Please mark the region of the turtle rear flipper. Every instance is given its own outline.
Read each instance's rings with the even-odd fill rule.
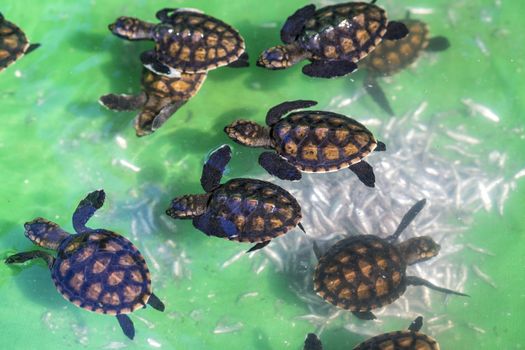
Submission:
[[[409,31],[407,27],[404,23],[396,21],[390,21],[387,27],[387,31],[384,36],[384,39],[389,40],[397,40],[401,39],[405,37],[409,34]]]
[[[256,244],[247,251],[246,253],[250,253],[251,252],[256,251],[265,247],[271,242],[271,240],[267,240],[267,241],[260,242]]]
[[[138,95],[133,95],[119,94],[121,95],[113,94],[109,94],[99,97],[99,103],[105,107],[111,110],[120,111],[127,111],[136,110],[142,108],[146,102],[147,98],[146,93],[142,93]]]
[[[155,309],[162,312],[165,310],[165,306],[163,302],[153,293],[152,293],[149,298],[148,301],[148,305],[152,306]]]
[[[85,226],[88,221],[99,208],[104,204],[105,196],[105,192],[102,190],[98,190],[88,194],[79,204],[73,214],[73,218],[72,218],[74,230],[78,233],[85,232],[91,230]]]
[[[325,60],[327,61],[315,61],[303,67],[302,70],[303,73],[308,76],[320,78],[332,78],[344,76],[351,73],[357,69],[356,63],[346,60],[329,60],[331,61]]]
[[[266,115],[266,124],[269,126],[276,124],[283,116],[290,112],[294,110],[311,107],[317,104],[317,102],[312,100],[295,100],[293,101],[287,101],[277,105],[269,109]]]
[[[395,114],[391,107],[389,102],[383,90],[379,84],[376,78],[369,73],[365,80],[364,78],[363,85],[367,92],[378,105],[387,113],[391,116]]]
[[[122,330],[124,333],[128,338],[133,339],[135,335],[135,330],[134,325],[131,319],[127,315],[123,314],[117,314],[116,317]]]
[[[50,269],[53,266],[55,259],[52,255],[46,252],[40,251],[29,251],[27,252],[22,252],[9,256],[5,259],[5,263],[8,264],[23,263],[29,260],[40,258],[44,260],[47,264]]]
[[[377,318],[371,311],[353,311],[352,313],[358,318],[362,320],[373,320]]]
[[[263,152],[259,157],[259,164],[272,175],[276,176],[283,180],[300,180],[302,176],[300,171],[296,167],[291,164],[285,159],[273,152]]]
[[[212,153],[209,158],[206,162],[203,168],[201,179],[201,184],[203,188],[206,192],[210,192],[217,188],[220,184],[221,178],[226,166],[231,159],[231,148],[227,145],[223,145]]]
[[[442,36],[438,36],[436,37],[430,38],[429,41],[428,46],[424,49],[427,51],[434,52],[438,52],[443,51],[449,48],[450,47],[450,43],[448,39],[446,37]]]
[[[39,43],[34,43],[29,45],[25,52],[26,55],[32,52],[41,46],[41,44]]]
[[[418,316],[410,325],[408,329],[413,332],[419,332],[423,324],[423,320],[422,316]]]
[[[349,168],[352,172],[354,172],[362,183],[369,187],[375,187],[375,177],[372,166],[365,161],[363,160],[351,165]]]
[[[284,43],[289,44],[295,41],[299,35],[302,31],[307,20],[311,18],[314,14],[316,9],[315,5],[311,4],[305,6],[297,11],[289,17],[287,19],[280,32],[281,39]]]

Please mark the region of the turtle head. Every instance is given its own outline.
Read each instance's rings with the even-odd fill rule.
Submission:
[[[56,223],[49,221],[43,218],[37,218],[32,221],[25,223],[25,233],[26,237],[32,241],[36,245],[46,248],[56,250],[65,238],[69,237],[70,235],[59,227]]]
[[[428,260],[438,255],[440,249],[440,245],[434,241],[431,237],[425,236],[415,237],[405,241],[398,244],[398,247],[407,265],[411,265],[420,262]]]
[[[268,49],[263,51],[260,56],[256,64],[257,66],[273,70],[284,69],[290,67],[306,57],[305,56],[301,49],[299,49],[297,45],[293,44],[287,45],[279,45]]]
[[[256,122],[244,120],[240,119],[242,120],[237,120],[232,123],[224,128],[225,133],[234,141],[240,144],[251,147],[271,147],[271,140],[269,134],[269,129],[256,123]]]
[[[108,26],[109,30],[115,35],[124,39],[131,40],[145,40],[152,39],[153,35],[154,24],[148,23],[136,18],[122,16],[124,17],[119,17],[116,21]]]
[[[175,219],[190,219],[194,217],[202,215],[205,212],[210,194],[203,194],[199,195],[186,195],[173,199],[170,207],[166,210],[166,214]]]

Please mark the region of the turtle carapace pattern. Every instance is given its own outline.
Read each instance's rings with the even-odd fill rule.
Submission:
[[[430,259],[438,254],[440,247],[432,238],[427,236],[415,237],[403,242],[397,243],[398,237],[424,207],[426,200],[420,200],[404,216],[396,231],[390,236],[384,239],[373,235],[354,235],[339,241],[320,257],[314,275],[314,289],[317,294],[330,303],[344,309],[350,310],[358,317],[362,319],[375,319],[371,310],[390,304],[401,296],[405,291],[408,285],[425,286],[434,290],[444,293],[466,296],[465,294],[437,286],[419,277],[406,275],[406,266]]]
[[[99,101],[102,105],[112,110],[121,111],[140,110],[134,121],[134,125],[137,136],[145,136],[154,132],[159,128],[183,105],[198,92],[207,77],[207,73],[181,73],[180,77],[174,78],[156,74],[144,68],[142,74],[142,91],[139,95],[111,94],[102,96]]]
[[[425,334],[420,332],[420,330],[423,324],[423,320],[421,316],[419,316],[412,322],[407,330],[402,330],[385,333],[373,337],[357,345],[353,350],[372,350],[381,349],[404,350],[440,350],[440,346],[435,339]]]
[[[181,73],[203,73],[222,66],[243,67],[248,66],[248,57],[245,51],[245,41],[234,28],[220,20],[205,14],[198,10],[184,8],[176,9],[166,8],[157,12],[156,16],[161,22],[157,24],[146,22],[136,18],[128,17],[120,17],[108,27],[112,33],[127,40],[155,40],[155,49],[141,53],[141,60],[144,66],[154,73],[171,77],[180,77]]]
[[[2,13],[0,11],[0,71],[4,70],[8,66],[12,64],[24,55],[34,50],[40,46],[40,44],[30,44],[24,32],[15,24],[5,19]]]
[[[204,166],[201,179],[201,184],[206,193],[194,195],[185,195],[174,199],[165,213],[175,219],[192,219],[195,227],[206,234],[235,241],[257,243],[248,251],[253,251],[264,247],[274,238],[284,234],[296,226],[303,227],[300,223],[302,217],[300,205],[291,194],[282,188],[269,182],[254,179],[242,178],[236,178],[229,181],[224,184],[220,184],[221,178],[227,164],[231,158],[231,150],[229,146],[223,145],[211,154]]]
[[[302,68],[303,73],[309,76],[321,78],[332,78],[346,75],[357,69],[357,62],[365,57],[377,47],[384,39],[391,40],[397,40],[405,37],[408,33],[406,26],[399,22],[388,21],[385,10],[374,4],[375,0],[369,3],[361,2],[351,2],[328,6],[316,10],[315,5],[308,5],[298,10],[288,18],[281,30],[281,39],[284,44],[272,47],[262,52],[257,62],[258,66],[273,70],[287,68],[305,59],[312,62]]]
[[[43,218],[37,218],[25,224],[25,235],[36,245],[56,251],[56,256],[41,250],[36,250],[18,253],[8,257],[5,262],[9,264],[20,263],[37,258],[43,259],[50,269],[52,279],[58,291],[67,300],[80,307],[93,312],[116,316],[124,334],[133,340],[135,332],[133,323],[127,314],[149,305],[160,311],[164,311],[164,305],[152,291],[150,273],[144,258],[132,242],[117,233],[103,229],[91,229],[84,225],[104,203],[105,194],[102,189],[89,194],[79,204],[73,215],[73,226],[76,233],[70,234],[63,230],[55,223]]]
[[[353,119],[340,114],[324,111],[291,111],[313,106],[318,102],[305,100],[298,100],[284,102],[270,109],[267,114],[266,119],[267,128],[254,122],[245,120],[238,120],[225,127],[226,134],[236,142],[249,147],[262,147],[275,150],[264,152],[259,157],[259,164],[273,175],[284,180],[299,180],[302,172],[318,173],[331,172],[347,168],[354,172],[363,183],[370,187],[374,187],[375,177],[372,167],[363,159],[374,151],[383,151],[387,149],[384,143],[376,140],[373,135],[365,126]]]
[[[367,70],[367,75],[363,82],[365,89],[379,106],[390,115],[395,115],[383,90],[379,85],[377,78],[392,75],[412,65],[416,62],[423,52],[436,52],[446,50],[450,45],[448,39],[442,36],[429,37],[429,30],[427,24],[419,20],[409,18],[409,12],[406,19],[398,21],[406,25],[409,31],[409,35],[402,39],[395,41],[385,41],[380,45],[364,59],[359,64]]]

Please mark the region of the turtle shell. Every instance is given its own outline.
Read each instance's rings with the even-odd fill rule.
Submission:
[[[181,73],[180,77],[173,78],[163,75],[156,74],[147,69],[143,69],[142,78],[142,87],[148,96],[157,96],[160,100],[167,99],[171,103],[175,101],[187,100],[194,96],[199,90],[207,76],[207,73],[197,73],[193,74],[187,73]]]
[[[397,247],[376,236],[370,235],[359,235],[349,237],[340,241],[333,246],[320,258],[314,274],[314,289],[317,294],[332,304],[351,311],[364,312],[389,304],[403,294],[406,289],[406,264]]]
[[[439,350],[440,348],[436,340],[429,336],[422,333],[406,330],[404,331],[398,331],[386,333],[373,337],[361,343],[354,348],[354,350],[374,350],[378,349],[415,350]]]
[[[305,172],[328,172],[346,168],[353,164],[358,162],[376,148],[377,143],[373,135],[366,127],[355,120],[340,114],[323,111],[301,111],[291,113],[272,127],[270,134],[278,154],[285,158],[298,169]]]
[[[26,36],[22,30],[17,26],[15,24],[4,19],[0,13],[0,71],[1,71],[14,62],[24,54],[29,47],[29,43]]]
[[[198,12],[178,10],[171,15],[167,21],[157,26],[155,38],[157,55],[160,60],[167,65],[187,73],[202,72],[230,64],[238,59],[245,52],[245,42],[238,32],[229,25],[218,19]]]
[[[294,197],[288,192],[282,188],[269,182],[253,179],[236,178],[231,180],[214,190],[209,200],[204,216],[208,222],[205,233],[215,236],[243,242],[263,242],[284,234],[298,224],[302,218],[300,206]],[[225,223],[235,226],[237,234],[233,236],[224,231]]]
[[[387,21],[386,12],[381,8],[371,3],[357,2],[350,2],[341,4],[324,7],[316,11],[313,17],[306,21],[304,29],[298,38],[299,45],[311,54],[313,60],[348,60],[356,62],[363,58],[375,48],[381,41],[387,30]]]
[[[409,31],[409,35],[399,40],[387,40],[382,43],[361,62],[362,65],[374,73],[386,76],[391,75],[413,64],[418,58],[423,50],[427,48],[429,44],[429,31],[427,25],[423,22],[411,19],[406,19],[398,22],[405,24]]]
[[[59,292],[68,300],[78,306],[94,312],[113,315],[130,313],[137,309],[145,306],[152,292],[151,287],[150,273],[144,259],[132,242],[117,233],[105,230],[96,230],[86,233],[72,235],[63,241],[58,249],[57,257],[51,269],[52,278]]]

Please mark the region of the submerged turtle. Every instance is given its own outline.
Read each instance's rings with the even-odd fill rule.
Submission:
[[[137,95],[124,95],[110,94],[102,96],[98,101],[104,106],[110,109],[118,111],[125,111],[141,109],[140,113],[136,116],[134,124],[137,136],[144,136],[152,133],[162,126],[176,111],[198,92],[207,77],[207,73],[181,73],[181,77],[173,78],[156,74],[146,69],[143,69],[142,76],[142,92]]]
[[[357,69],[356,63],[376,48],[383,39],[392,40],[397,40],[405,37],[408,33],[406,26],[400,22],[388,21],[385,10],[373,4],[375,0],[369,3],[361,2],[351,2],[323,7],[316,11],[315,4],[308,5],[298,10],[288,18],[281,30],[281,39],[285,45],[279,45],[263,51],[258,60],[256,65],[270,69],[283,69],[291,66],[306,58],[312,62],[302,68],[303,73],[311,77],[330,78],[347,75]]]
[[[89,194],[79,204],[73,215],[72,221],[76,234],[70,234],[63,230],[55,223],[42,218],[37,218],[25,224],[25,234],[34,244],[58,252],[56,257],[46,252],[38,250],[23,252],[10,256],[6,260],[6,264],[22,263],[29,260],[39,258],[44,260],[51,271],[51,276],[58,291],[69,301],[78,306],[91,311],[115,316],[126,336],[133,339],[135,332],[133,323],[127,314],[144,307],[148,304],[159,311],[164,311],[164,305],[152,291],[149,270],[143,257],[131,241],[116,233],[105,229],[92,229],[84,226],[96,211],[102,206],[105,198],[105,191],[99,190]]]
[[[248,252],[263,248],[274,238],[285,234],[297,225],[304,231],[300,221],[302,217],[300,206],[292,195],[281,187],[265,181],[243,178],[235,178],[221,185],[220,181],[224,170],[231,157],[231,150],[229,146],[225,145],[212,153],[203,168],[201,183],[206,193],[195,195],[186,195],[173,199],[170,208],[165,212],[171,217],[177,219],[193,219],[193,225],[205,234],[236,241],[257,243]]]
[[[29,44],[28,40],[24,32],[15,24],[6,20],[1,12],[0,15],[0,71],[4,70],[5,68],[13,63],[24,55],[29,53],[39,47],[41,44]]]
[[[371,310],[391,303],[404,293],[408,285],[423,286],[445,293],[466,296],[468,295],[437,286],[419,277],[406,275],[406,266],[430,259],[438,254],[440,247],[432,238],[427,236],[415,237],[403,242],[397,243],[398,237],[411,222],[425,205],[426,200],[420,200],[404,216],[395,232],[390,236],[384,239],[373,235],[357,235],[346,238],[338,242],[323,255],[316,253],[320,258],[314,274],[314,289],[316,293],[330,303],[353,312],[359,319],[376,319]]]
[[[148,23],[132,17],[121,17],[108,27],[113,34],[128,40],[154,40],[156,45],[154,50],[147,51],[141,54],[141,60],[145,67],[155,73],[172,77],[179,77],[181,73],[203,73],[221,66],[240,67],[248,67],[248,57],[246,53],[244,40],[236,30],[220,20],[205,14],[198,10],[182,8],[176,9],[166,8],[157,12],[156,17],[162,22],[158,24]]]
[[[423,333],[419,332],[423,324],[423,319],[420,315],[412,322],[407,330],[403,330],[385,333],[371,338],[354,347],[353,350],[378,350],[382,349],[399,350],[438,350],[440,349],[439,345],[435,339]],[[318,337],[315,334],[311,333],[307,336],[303,350],[323,350],[322,344]]]
[[[270,109],[266,116],[266,123],[269,127],[264,127],[252,121],[238,120],[225,127],[225,131],[231,139],[238,143],[252,147],[261,147],[273,149],[277,152],[263,152],[259,158],[260,165],[273,175],[285,180],[297,180],[301,178],[301,172],[330,172],[348,168],[355,173],[364,184],[374,188],[375,178],[372,167],[362,159],[373,151],[383,151],[387,149],[383,142],[377,141],[372,134],[366,127],[355,120],[340,114],[323,111],[299,111],[287,114],[296,109],[309,107],[318,104],[314,101],[298,100],[282,103]]]
[[[363,60],[359,63],[367,70],[367,77],[364,81],[364,87],[378,105],[390,115],[395,115],[383,91],[377,81],[377,77],[390,76],[406,68],[415,63],[423,51],[433,52],[444,51],[450,46],[448,39],[442,36],[438,36],[429,38],[429,32],[428,27],[424,22],[410,18],[407,12],[407,17],[400,22],[406,25],[409,31],[409,35],[402,39],[395,41],[386,41],[380,45]]]

